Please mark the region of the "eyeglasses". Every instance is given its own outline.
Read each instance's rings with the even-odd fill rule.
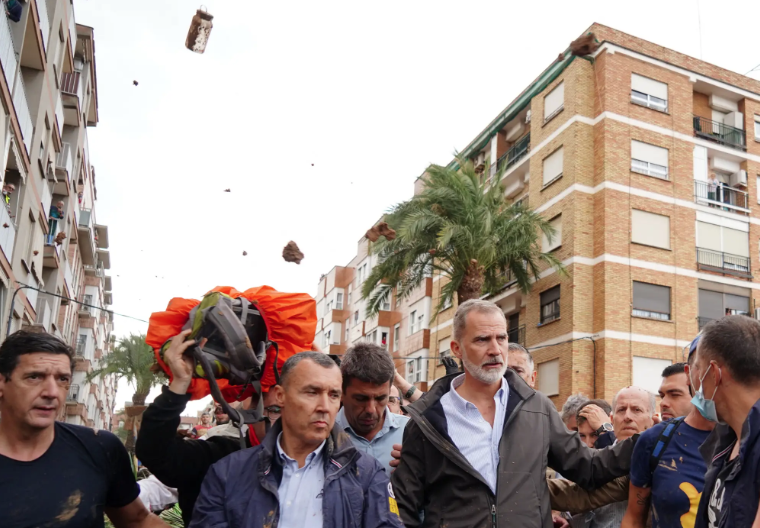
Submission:
[[[390,396],[388,399],[389,403],[394,404],[399,403],[400,399],[397,397]]]
[[[264,408],[264,411],[271,414],[281,414],[282,409],[281,408],[281,407],[276,405],[272,405]]]

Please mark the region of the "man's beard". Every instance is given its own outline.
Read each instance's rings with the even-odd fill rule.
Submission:
[[[466,350],[463,350],[462,359],[463,364],[467,372],[480,382],[488,385],[493,384],[500,380],[504,375],[507,369],[507,365],[502,358],[494,358],[497,360],[486,362],[491,364],[496,363],[501,364],[501,368],[497,369],[484,369],[481,365],[477,365],[469,360],[467,354]]]

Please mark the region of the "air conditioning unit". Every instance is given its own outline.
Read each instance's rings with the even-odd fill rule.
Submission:
[[[760,308],[755,308],[754,313],[754,318],[760,320]]]
[[[531,110],[529,109],[528,108],[525,119],[525,123],[527,124],[531,122]]]
[[[735,187],[747,187],[747,172],[744,170],[740,170],[730,176],[730,186]]]
[[[483,171],[485,167],[486,158],[486,154],[485,152],[481,152],[475,157],[474,161],[475,171],[479,173]]]

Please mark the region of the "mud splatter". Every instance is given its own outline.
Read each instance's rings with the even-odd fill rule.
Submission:
[[[69,521],[76,516],[78,512],[80,503],[81,503],[82,494],[80,490],[77,490],[72,493],[64,504],[61,513],[56,518],[56,520],[62,523]]]

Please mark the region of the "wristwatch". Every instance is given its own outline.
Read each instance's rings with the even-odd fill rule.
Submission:
[[[608,423],[603,423],[596,431],[596,435],[600,436],[605,433],[613,431],[613,427],[612,424]]]
[[[404,398],[408,400],[410,399],[410,398],[414,393],[416,389],[416,386],[412,384],[408,391],[404,394]]]

